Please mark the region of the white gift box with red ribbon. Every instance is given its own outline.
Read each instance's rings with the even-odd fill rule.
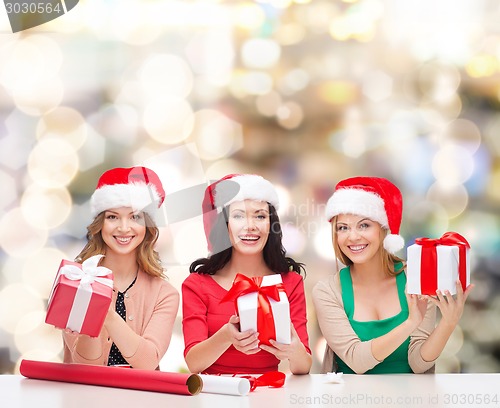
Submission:
[[[101,330],[112,299],[113,287],[113,275],[110,269],[97,265],[103,255],[97,255],[87,259],[81,264],[66,260],[62,260],[50,294],[45,322],[59,328],[67,328],[73,331],[93,337],[97,337]]]
[[[453,232],[447,232],[440,239],[418,238],[415,243],[407,248],[407,294],[415,294],[436,295],[436,290],[444,291],[448,290],[452,295],[456,294],[456,283],[458,279],[461,283],[463,291],[470,283],[470,248],[469,244],[465,238],[458,234]]]
[[[283,287],[281,276],[280,274],[262,276],[262,280],[259,286],[263,288],[275,286],[278,288],[279,301],[265,295],[261,295],[258,291],[241,296],[237,298],[237,307],[240,320],[240,331],[251,329],[259,333],[259,338],[263,344],[269,344],[268,339],[273,338],[279,343],[286,344],[291,344],[291,330],[290,307],[288,299]],[[258,324],[258,314],[262,312],[265,322]],[[270,313],[265,310],[258,310],[266,307],[266,298],[270,306]]]

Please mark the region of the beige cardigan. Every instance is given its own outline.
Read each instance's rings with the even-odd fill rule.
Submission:
[[[133,355],[124,357],[133,368],[156,369],[167,350],[171,338],[174,322],[177,314],[179,302],[179,293],[170,283],[160,278],[153,277],[140,270],[135,283],[128,291],[124,299],[127,317],[126,322],[133,331],[141,336],[139,346]],[[64,348],[64,362],[69,363],[91,364],[96,365],[107,365],[109,353],[112,345],[112,340],[108,336],[107,330],[103,327],[99,336],[94,339],[102,345],[102,355],[96,359],[88,359],[77,352],[76,348],[80,335],[63,332]],[[116,301],[116,291],[113,291],[112,306]]]
[[[334,362],[334,352],[338,355],[342,360],[358,374],[362,374],[376,366],[379,362],[373,355],[371,349],[371,340],[362,342],[353,330],[345,312],[342,298],[339,274],[336,273],[328,279],[317,283],[313,289],[313,302],[315,306],[318,322],[322,333],[327,343],[322,366],[322,373],[331,372]],[[420,349],[423,343],[434,329],[436,317],[436,308],[430,301],[426,314],[420,326],[411,334],[408,355],[409,364],[414,373],[433,372],[435,361],[428,362],[423,360],[420,353]]]

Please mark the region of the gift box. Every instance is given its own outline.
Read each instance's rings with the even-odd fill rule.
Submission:
[[[227,301],[231,300],[235,301],[236,309],[240,319],[240,331],[251,329],[259,333],[259,341],[263,344],[270,345],[269,339],[273,339],[282,344],[290,344],[291,340],[291,331],[290,308],[288,299],[282,283],[281,274],[276,274],[260,277],[256,277],[250,278],[244,275],[238,274],[235,279],[232,287],[222,301]]]
[[[73,331],[93,337],[97,337],[101,330],[112,299],[113,287],[113,277],[111,269],[97,265],[103,255],[96,255],[86,260],[81,264],[63,259],[57,273],[48,302],[48,307],[45,322],[61,329],[67,328]]]
[[[456,282],[459,278],[463,291],[470,283],[470,260],[469,256],[470,246],[466,239],[459,234],[454,232],[447,232],[440,239],[421,238],[415,239],[415,244],[408,247],[407,252],[407,293],[414,294],[435,295],[437,290],[444,291],[448,290],[452,295],[456,294]]]

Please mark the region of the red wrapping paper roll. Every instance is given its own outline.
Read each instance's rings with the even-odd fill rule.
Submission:
[[[196,395],[201,391],[202,385],[201,377],[195,374],[172,373],[153,370],[146,370],[92,365],[43,362],[22,359],[20,367],[20,371],[22,375],[29,378],[65,382],[121,388],[187,395]]]

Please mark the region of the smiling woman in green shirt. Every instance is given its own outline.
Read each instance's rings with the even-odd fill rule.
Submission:
[[[399,233],[402,216],[402,196],[398,188],[387,179],[372,177],[355,177],[339,182],[326,207],[326,214],[332,225],[332,237],[336,256],[346,267],[331,276],[328,280],[318,282],[312,291],[319,325],[327,344],[323,365],[323,372],[339,371],[346,373],[368,374],[432,372],[437,359],[461,317],[465,302],[473,284],[464,291],[458,282],[456,299],[448,292],[437,292],[435,297],[405,294],[406,278],[403,260],[393,254],[405,245]],[[436,306],[440,309],[442,317],[439,324],[435,326]]]

